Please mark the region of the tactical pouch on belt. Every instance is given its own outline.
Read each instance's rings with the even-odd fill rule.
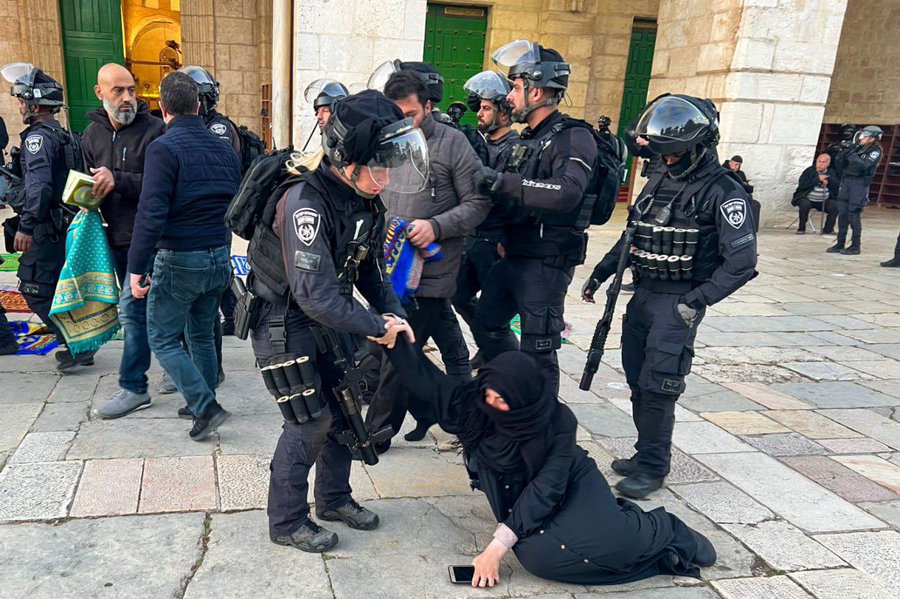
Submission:
[[[233,310],[234,328],[234,335],[241,339],[247,339],[250,330],[255,329],[258,324],[262,310],[262,300],[251,290],[246,287],[243,281],[239,277],[235,276],[232,283],[232,290],[237,300]]]
[[[293,424],[302,424],[320,417],[326,400],[319,391],[315,369],[308,357],[290,353],[276,355],[269,359],[260,371],[268,390],[273,396],[286,422]]]

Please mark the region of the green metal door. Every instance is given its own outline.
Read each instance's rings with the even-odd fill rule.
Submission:
[[[100,105],[93,90],[99,68],[106,63],[115,62],[124,65],[124,54],[121,4],[119,0],[60,0],[64,59],[66,78],[66,94],[72,129],[81,132],[88,123],[86,113]]]
[[[457,6],[429,3],[427,10],[424,55],[424,61],[432,64],[444,78],[444,97],[439,106],[444,111],[454,101],[465,102],[466,96],[463,86],[467,79],[483,69],[487,20],[487,9],[482,7],[468,6]],[[470,111],[462,118],[462,123],[475,124],[476,120],[475,114]]]
[[[624,137],[625,130],[644,108],[646,104],[654,51],[656,31],[650,24],[636,25],[632,32],[631,40],[624,85],[624,89],[617,131],[619,135]],[[630,181],[630,170],[633,162],[629,160],[627,164],[629,171],[626,181]]]

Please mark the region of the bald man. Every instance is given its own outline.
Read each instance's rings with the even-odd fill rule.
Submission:
[[[107,224],[107,235],[116,265],[116,271],[122,290],[119,309],[120,321],[125,329],[125,345],[119,373],[119,389],[107,403],[96,409],[95,413],[102,418],[117,418],[150,405],[146,372],[150,366],[151,354],[147,338],[146,315],[146,300],[131,297],[127,272],[127,259],[142,183],[145,150],[149,143],[164,133],[165,126],[162,120],[150,115],[148,104],[136,98],[134,78],[128,70],[117,64],[107,64],[100,69],[94,91],[103,106],[87,114],[91,122],[83,133],[82,142],[85,167],[94,179],[94,194],[103,198],[100,210]]]

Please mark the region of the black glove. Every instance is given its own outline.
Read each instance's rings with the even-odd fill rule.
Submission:
[[[594,296],[596,292],[602,284],[608,277],[607,276],[603,276],[594,271],[585,282],[582,288],[581,296],[583,301],[589,303],[595,303]]]
[[[500,173],[489,167],[483,166],[480,171],[475,176],[475,182],[477,187],[482,193],[491,194],[495,193],[499,189],[502,179]]]
[[[691,328],[695,323],[700,310],[692,308],[681,301],[677,306],[677,312],[687,327]]]

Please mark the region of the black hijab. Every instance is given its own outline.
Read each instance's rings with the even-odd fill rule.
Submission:
[[[540,370],[532,358],[521,352],[505,352],[481,369],[470,389],[478,394],[459,437],[465,451],[476,457],[479,463],[501,473],[515,473],[525,471],[530,479],[539,471],[546,459],[549,443],[554,433],[568,421],[555,396],[549,389]],[[509,412],[502,412],[486,404],[484,398],[485,389],[494,389],[510,407]]]

